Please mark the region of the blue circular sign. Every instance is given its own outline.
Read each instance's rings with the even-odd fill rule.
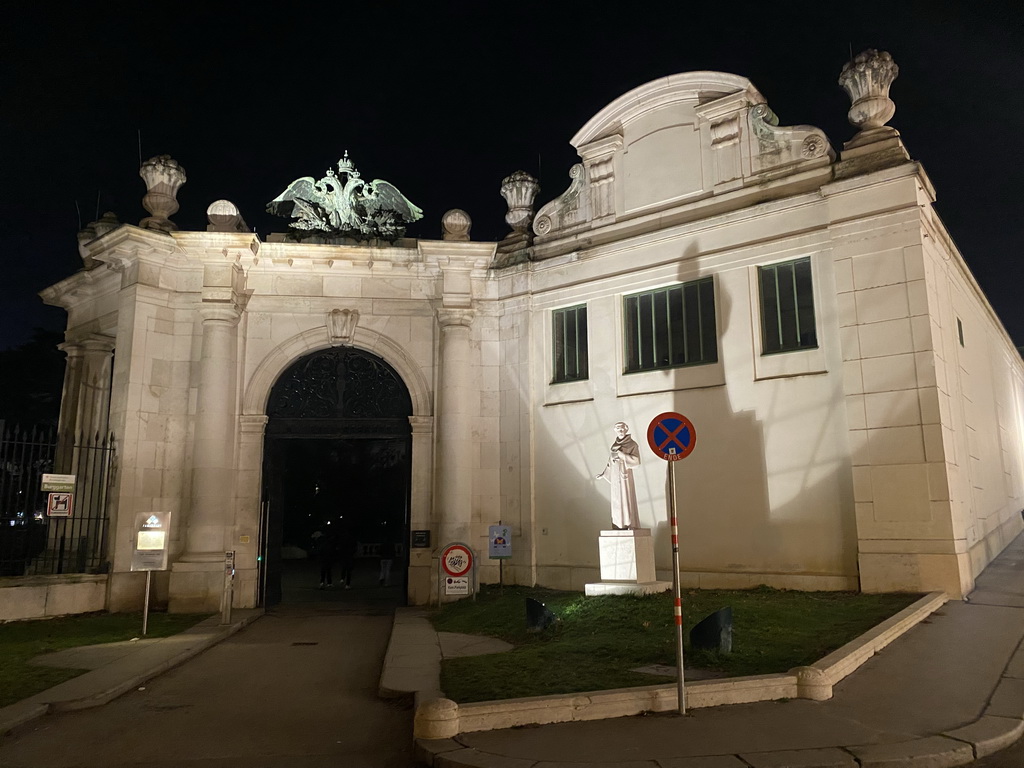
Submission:
[[[661,458],[670,461],[677,461],[687,457],[694,449],[696,442],[696,429],[690,420],[681,414],[673,412],[666,412],[656,417],[650,424],[648,431],[648,442],[652,451]]]

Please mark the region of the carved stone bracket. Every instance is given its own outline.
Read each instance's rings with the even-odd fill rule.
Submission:
[[[569,188],[558,197],[544,205],[538,212],[533,223],[533,230],[537,236],[545,236],[567,230],[587,221],[589,209],[584,191],[587,184],[587,175],[583,164],[575,164],[569,171],[571,182]]]
[[[750,108],[749,117],[752,132],[758,145],[754,149],[754,172],[765,172],[802,162],[813,161],[830,162],[835,159],[835,153],[823,131],[813,126],[803,125],[780,127],[778,116],[764,102]]]
[[[346,346],[351,346],[360,315],[358,310],[346,309],[333,309],[327,316],[327,326],[331,347]]]

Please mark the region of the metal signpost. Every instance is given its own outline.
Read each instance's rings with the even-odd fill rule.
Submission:
[[[680,572],[677,517],[675,508],[674,463],[688,457],[696,445],[696,429],[687,417],[675,412],[667,412],[659,415],[650,424],[648,430],[648,442],[652,451],[667,462],[669,515],[671,528],[674,612],[676,629],[677,661],[677,693],[679,713],[685,715],[685,696],[683,634],[683,622],[681,604]]]
[[[233,597],[233,580],[235,573],[235,551],[225,551],[225,582],[222,601],[222,612],[221,625],[229,625],[231,622],[231,617]]]
[[[475,564],[475,558],[469,545],[455,542],[448,545],[442,550],[440,558],[440,566],[444,574],[445,595],[469,595],[471,588],[471,580],[470,576]],[[475,598],[475,589],[473,593]]]
[[[148,629],[148,617],[151,589],[151,575],[153,570],[166,570],[167,566],[171,516],[171,512],[142,512],[136,514],[135,536],[130,571],[146,571],[146,580],[142,634],[146,636]]]

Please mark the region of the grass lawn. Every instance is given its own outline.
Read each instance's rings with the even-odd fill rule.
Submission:
[[[81,674],[86,670],[65,669],[30,665],[29,660],[39,655],[72,647],[128,640],[141,635],[142,613],[129,614],[92,614],[45,620],[0,623],[0,707],[14,703]],[[182,631],[205,619],[208,615],[150,613],[146,638],[166,637]]]
[[[517,587],[484,586],[475,601],[469,599],[446,605],[430,617],[436,630],[495,636],[516,646],[508,653],[443,660],[441,685],[447,696],[459,702],[466,702],[668,683],[675,679],[631,672],[632,668],[654,664],[675,665],[675,634],[671,595],[585,597],[579,593]],[[915,601],[920,595],[901,594],[873,595],[838,592],[800,592],[762,588],[741,591],[703,590],[683,592],[683,611],[686,635],[685,666],[738,676],[783,672],[793,667],[813,663]],[[689,649],[688,632],[702,618],[727,605],[733,608],[733,652],[729,655]],[[542,600],[562,622],[538,635],[525,631],[525,597]]]

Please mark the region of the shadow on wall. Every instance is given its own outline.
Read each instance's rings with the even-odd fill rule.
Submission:
[[[537,539],[538,582],[547,587],[580,589],[585,582],[599,580],[597,536],[610,526],[608,483],[593,478],[605,467],[615,421],[626,421],[641,449],[642,465],[633,470],[641,525],[654,530],[658,576],[671,578],[671,555],[666,494],[666,464],[647,445],[646,431],[652,418],[665,411],[677,411],[692,419],[699,435],[695,451],[676,466],[681,566],[686,586],[752,587],[762,583],[791,588],[849,588],[857,578],[857,540],[841,376],[809,375],[755,381],[753,363],[754,350],[747,268],[715,272],[720,364],[725,384],[680,389],[677,382],[686,380],[687,369],[628,375],[649,377],[653,381],[647,392],[625,396],[619,392],[622,363],[613,344],[596,345],[594,339],[622,339],[617,303],[623,294],[645,289],[639,282],[621,291],[609,285],[609,295],[591,300],[590,400],[540,407],[534,424],[535,532]],[[696,244],[679,264],[679,283],[703,277]],[[838,354],[838,331],[826,323],[821,338]]]

